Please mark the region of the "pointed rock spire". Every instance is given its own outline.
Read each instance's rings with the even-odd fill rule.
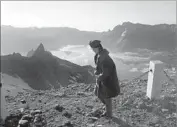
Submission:
[[[40,44],[36,50],[37,51],[45,51],[45,49],[42,43],[40,43]]]
[[[34,56],[35,55],[36,56],[40,56],[45,53],[45,49],[42,43],[40,43],[40,44],[35,51],[33,55]]]

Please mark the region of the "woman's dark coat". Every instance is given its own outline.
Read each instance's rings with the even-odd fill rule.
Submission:
[[[109,55],[109,52],[105,49],[104,49],[99,52],[99,53],[95,55],[94,59],[96,66],[96,75],[99,75],[97,79],[97,87],[95,91],[95,94],[100,98],[109,98],[116,97],[120,92],[119,82],[118,79],[116,69],[115,63],[114,62]]]

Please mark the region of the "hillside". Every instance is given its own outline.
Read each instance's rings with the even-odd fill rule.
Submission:
[[[169,24],[150,25],[140,24],[136,24],[129,22],[125,22],[121,25],[118,25],[112,30],[104,32],[92,32],[82,31],[72,28],[17,28],[9,26],[1,26],[1,39],[2,53],[7,54],[14,52],[26,52],[32,49],[37,45],[42,42],[48,51],[57,50],[62,47],[68,45],[88,45],[89,40],[100,39],[104,45],[112,50],[117,51],[129,51],[134,50],[135,52],[137,48],[144,48],[142,49],[169,51],[174,49],[177,45],[177,40],[176,35],[177,37],[176,25],[174,24],[169,25]],[[127,33],[124,40],[122,44],[116,45],[121,35],[127,28]],[[10,48],[9,45],[14,45]],[[116,46],[119,49],[115,49]]]
[[[101,127],[176,127],[176,121],[177,117],[176,110],[176,98],[177,92],[174,85],[166,84],[163,85],[163,89],[160,98],[157,100],[151,100],[146,97],[146,90],[147,80],[140,80],[129,83],[125,81],[120,84],[122,94],[117,97],[113,99],[113,112],[114,116],[111,120],[99,115],[103,112],[103,106],[93,93],[94,86],[95,84],[72,84],[67,87],[63,87],[59,89],[34,91],[19,92],[17,96],[6,96],[7,108],[12,115],[8,117],[5,122],[6,127],[12,127],[11,124],[17,126],[20,119],[27,120],[26,124],[30,125],[30,127],[49,127],[96,127],[94,126]],[[25,100],[27,103],[23,104],[22,105],[21,100]],[[20,121],[21,124],[24,121]]]
[[[92,83],[94,80],[94,76],[88,70],[88,69],[70,62],[58,58],[58,57],[54,56],[49,52],[45,50],[43,44],[40,44],[36,50],[34,52],[31,57],[26,57],[22,56],[18,53],[14,53],[9,55],[3,56],[1,56],[1,72],[4,73],[14,76],[18,75],[18,76],[26,82],[31,88],[36,89],[45,89],[58,88],[61,86],[66,86],[71,83],[75,82],[86,83]]]
[[[2,85],[1,92],[1,118],[5,119],[5,117],[9,114],[6,109],[6,104],[5,97],[8,96],[15,96],[19,93],[17,92],[25,92],[26,89],[31,90],[32,90],[27,83],[24,82],[21,78],[17,77],[16,78],[6,74],[2,74],[1,72],[1,81]]]

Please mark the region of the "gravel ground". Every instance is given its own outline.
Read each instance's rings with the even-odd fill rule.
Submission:
[[[176,127],[177,125],[177,92],[175,86],[168,84],[163,85],[163,89],[161,93],[161,97],[157,100],[151,100],[146,97],[146,90],[147,80],[140,80],[129,83],[123,82],[120,85],[122,94],[115,98],[113,98],[113,118],[100,117],[100,115],[103,111],[103,105],[97,98],[93,93],[94,88],[94,84],[73,84],[66,87],[55,90],[37,91],[33,91],[19,92],[16,97],[6,96],[7,106],[11,114],[5,122],[6,127],[16,127],[14,126],[23,127]]]

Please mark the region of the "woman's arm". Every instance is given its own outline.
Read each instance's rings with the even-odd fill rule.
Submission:
[[[113,67],[113,63],[111,59],[110,58],[106,58],[106,59],[102,61],[101,66],[103,72],[98,76],[98,81],[102,81],[108,77],[109,75],[110,77]]]

